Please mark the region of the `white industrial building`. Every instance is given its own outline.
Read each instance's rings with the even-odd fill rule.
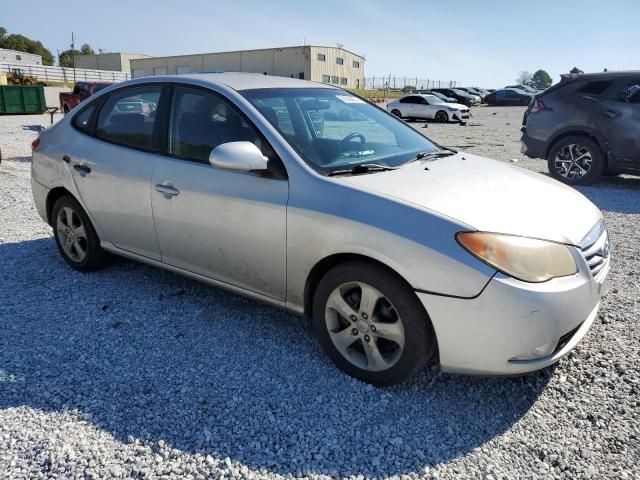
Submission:
[[[131,75],[130,64],[131,60],[146,58],[151,58],[147,55],[116,52],[118,53],[103,53],[88,55],[77,55],[75,58],[75,64],[76,68],[80,68],[109,71],[120,71]]]
[[[19,65],[19,64],[30,65],[42,65],[42,57],[38,55],[20,51],[0,48],[0,63],[14,64]]]
[[[305,45],[301,46],[187,55],[131,59],[132,78],[156,75],[194,73],[208,71],[249,72],[296,78],[334,84],[349,88],[364,88],[364,57],[339,47]]]

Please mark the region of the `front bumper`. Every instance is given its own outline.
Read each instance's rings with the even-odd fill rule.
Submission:
[[[463,110],[453,111],[451,115],[452,119],[452,121],[465,121],[469,119],[470,117],[470,112],[467,108],[467,110]]]
[[[481,294],[474,298],[455,298],[424,293],[417,293],[429,315],[437,337],[441,368],[444,372],[487,375],[505,375],[522,374],[543,368],[556,362],[571,351],[586,334],[597,315],[603,282],[607,272],[599,273],[596,281],[577,247],[574,253],[579,269],[578,274],[535,284],[520,281],[499,273],[491,279]]]

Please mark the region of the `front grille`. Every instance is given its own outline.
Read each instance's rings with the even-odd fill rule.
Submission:
[[[590,270],[593,277],[598,281],[600,272],[606,272],[606,268],[610,260],[610,247],[608,233],[603,223],[602,223],[597,226],[599,230],[588,235],[586,240],[586,244],[581,247],[582,253]],[[598,235],[594,242],[592,239],[595,235],[594,234]]]

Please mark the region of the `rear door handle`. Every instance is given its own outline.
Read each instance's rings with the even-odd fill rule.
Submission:
[[[78,164],[73,166],[74,170],[78,171],[83,176],[87,174],[91,173],[91,169],[88,165],[84,164]]]
[[[620,115],[616,112],[612,110],[605,110],[604,114],[608,117],[611,118],[615,118],[619,116]]]
[[[166,184],[159,184],[155,185],[155,190],[161,193],[166,197],[164,198],[170,198],[179,194],[179,190],[169,183],[164,183]]]

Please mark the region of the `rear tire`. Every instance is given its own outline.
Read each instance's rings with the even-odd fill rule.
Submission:
[[[401,112],[397,109],[393,109],[391,112],[393,115],[399,118],[402,118],[402,116]]]
[[[410,287],[393,273],[380,266],[364,262],[348,262],[335,267],[324,276],[315,292],[313,302],[313,327],[318,341],[337,367],[348,374],[365,382],[377,385],[390,385],[400,383],[425,367],[435,351],[436,341],[434,332],[426,311]]]
[[[606,161],[598,145],[588,137],[579,135],[573,135],[558,140],[551,148],[547,157],[549,173],[554,178],[568,185],[575,186],[592,184],[601,177],[606,166]]]
[[[108,254],[101,248],[99,238],[87,214],[78,202],[72,196],[64,195],[57,200],[53,207],[51,216],[56,244],[65,262],[76,270],[83,272],[93,271],[103,267],[108,259]]]

